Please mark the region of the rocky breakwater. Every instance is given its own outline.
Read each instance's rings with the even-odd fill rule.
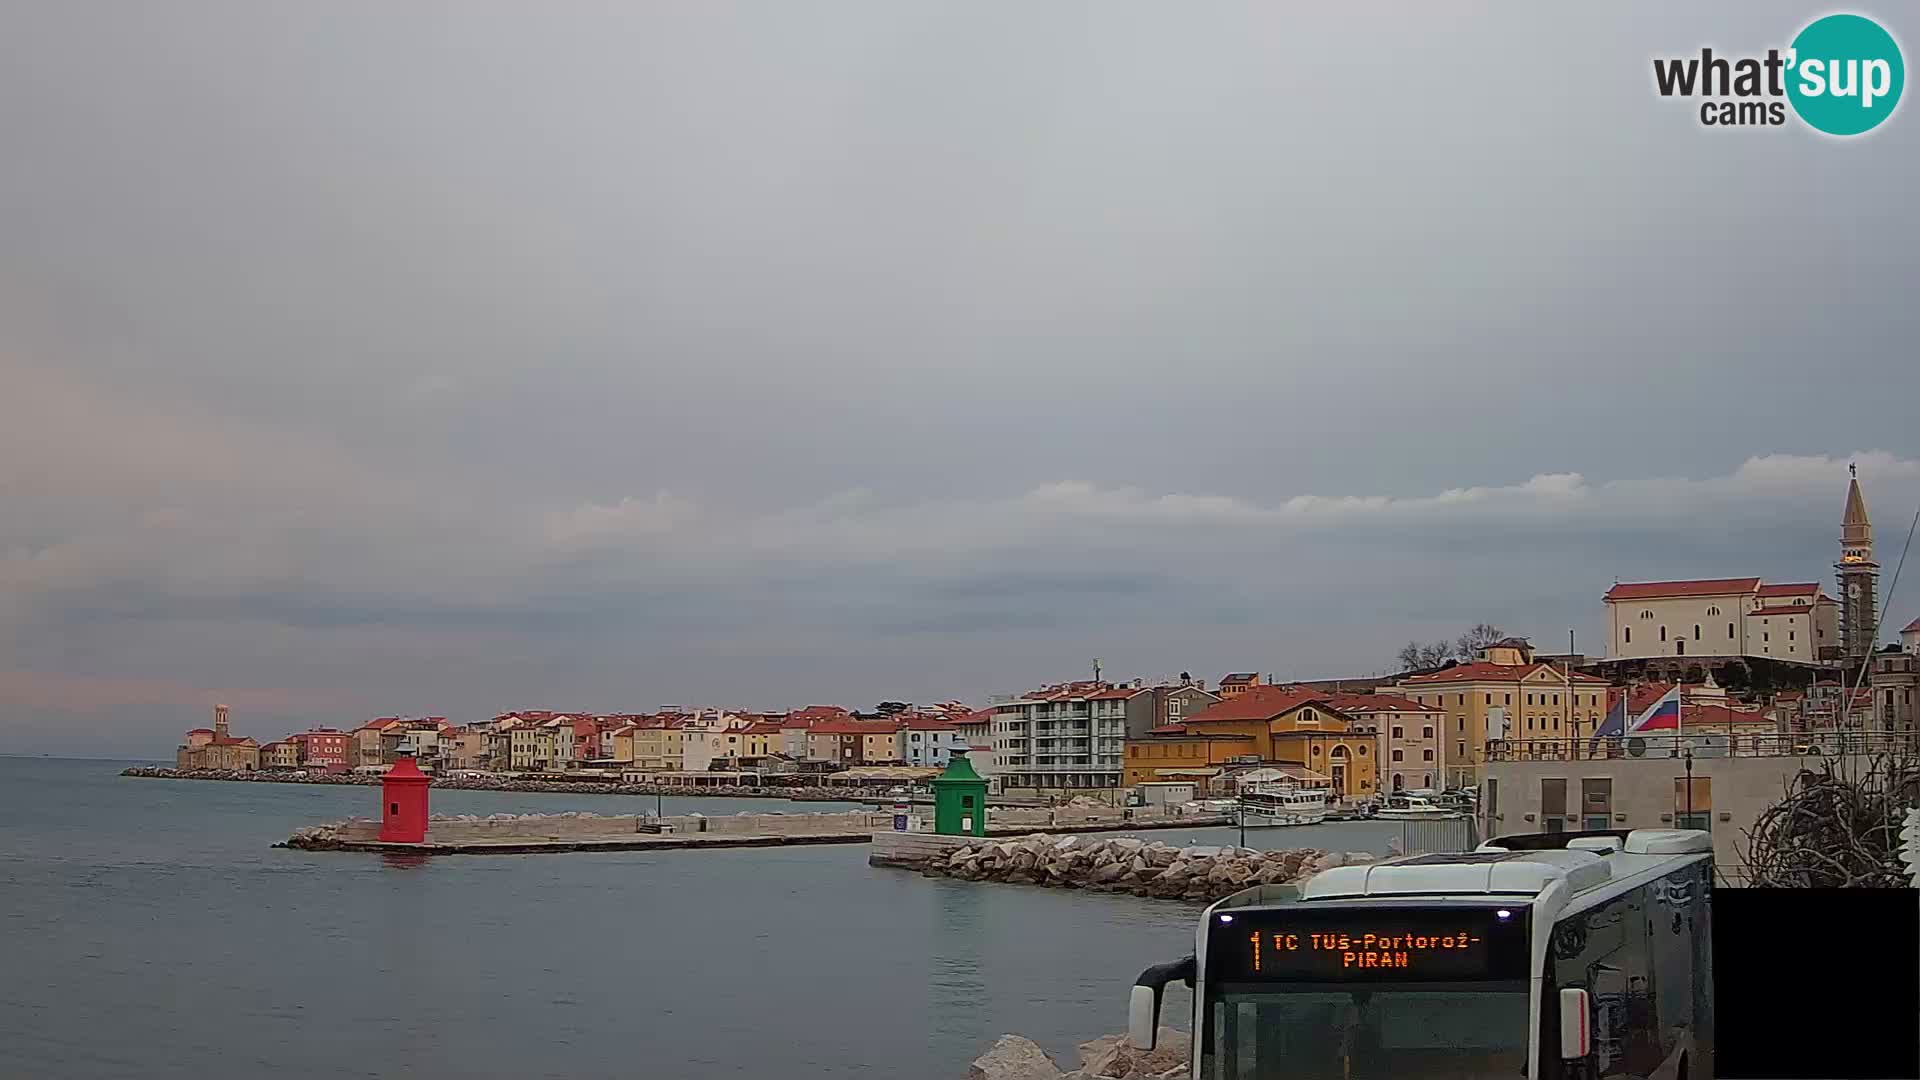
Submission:
[[[1122,1035],[1110,1035],[1078,1046],[1079,1068],[1063,1072],[1037,1044],[1019,1035],[1002,1036],[989,1051],[973,1061],[968,1071],[968,1080],[1187,1080],[1191,1047],[1188,1034],[1169,1028],[1160,1028],[1153,1051],[1139,1051]]]
[[[1034,835],[1003,840],[989,840],[929,855],[920,870],[926,876],[1128,893],[1147,898],[1210,902],[1249,886],[1292,883],[1328,867],[1376,861],[1372,854],[1330,852],[1313,849],[1259,850],[1235,847],[1177,846],[1135,838]]]

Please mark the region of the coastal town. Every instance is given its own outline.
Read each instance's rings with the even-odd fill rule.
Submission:
[[[1407,669],[1387,676],[1281,681],[1257,670],[1151,680],[1106,678],[1095,660],[1093,677],[987,698],[980,704],[883,702],[870,709],[818,704],[778,712],[666,705],[640,714],[521,709],[462,724],[445,717],[379,717],[351,727],[320,727],[264,742],[232,733],[228,708],[215,707],[212,727],[192,729],[176,753],[175,772],[294,778],[380,774],[404,757],[432,776],[735,791],[809,786],[873,792],[918,790],[962,754],[1000,799],[1113,805],[1230,799],[1254,786],[1319,792],[1336,809],[1369,809],[1408,799],[1471,809],[1489,833],[1667,826],[1709,829],[1731,863],[1735,838],[1808,760],[1885,752],[1914,731],[1920,674],[1920,619],[1883,644],[1871,525],[1857,477],[1847,483],[1834,597],[1817,581],[1774,583],[1751,577],[1613,584],[1600,596],[1610,637],[1602,656],[1540,651],[1528,638],[1477,625],[1456,642],[1406,648]]]

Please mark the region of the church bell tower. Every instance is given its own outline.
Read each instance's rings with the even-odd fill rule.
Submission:
[[[1874,636],[1877,624],[1877,581],[1879,568],[1873,557],[1872,530],[1854,466],[1849,464],[1850,479],[1843,518],[1840,561],[1835,564],[1841,598],[1840,629],[1843,658],[1852,666],[1860,665],[1875,649]]]

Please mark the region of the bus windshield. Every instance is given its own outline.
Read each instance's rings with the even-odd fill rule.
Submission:
[[[1437,984],[1360,989],[1349,986],[1298,984],[1282,989],[1269,985],[1226,987],[1209,999],[1202,1050],[1202,1080],[1407,1080],[1512,1080],[1525,1074],[1529,1037],[1529,994],[1525,980],[1508,983]]]

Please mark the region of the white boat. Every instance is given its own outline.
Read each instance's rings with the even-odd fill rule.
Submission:
[[[1248,827],[1270,827],[1315,824],[1324,820],[1328,811],[1328,799],[1325,789],[1311,789],[1295,786],[1250,785],[1241,791],[1237,808],[1238,824]]]
[[[1393,795],[1373,814],[1375,818],[1400,820],[1415,819],[1447,819],[1465,816],[1460,811],[1437,805],[1423,796],[1407,795]]]

